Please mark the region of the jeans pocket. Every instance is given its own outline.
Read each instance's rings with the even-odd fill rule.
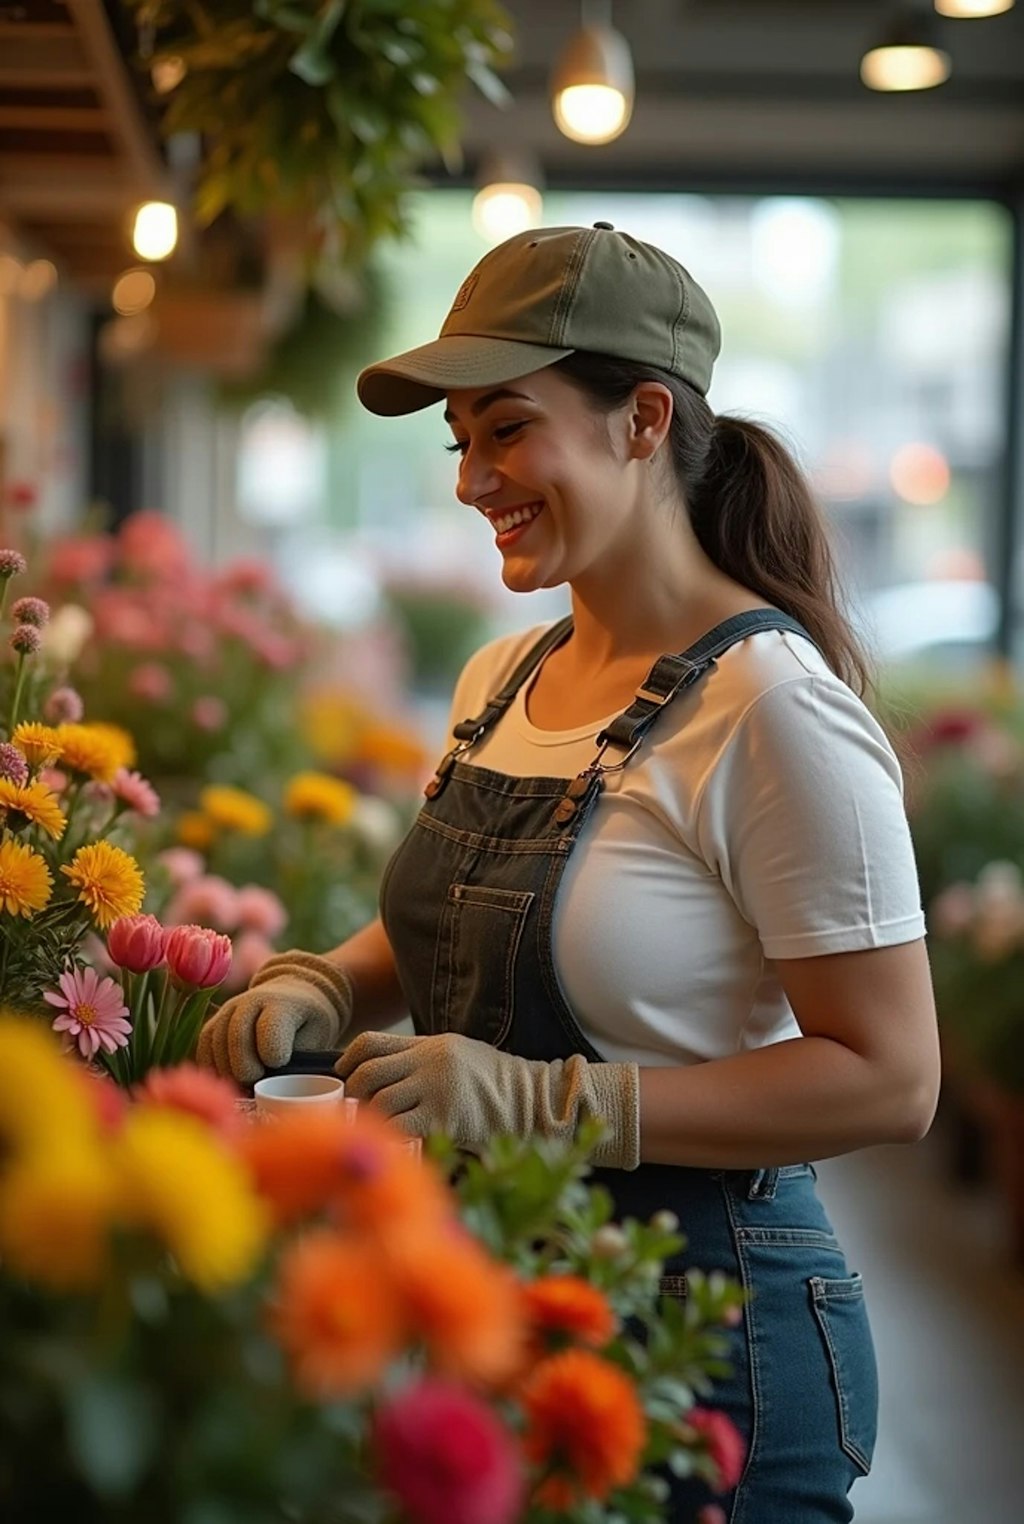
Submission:
[[[507,1035],[513,1019],[515,961],[534,892],[453,882],[449,888],[438,931],[433,984],[432,1032],[454,1031],[498,1046]]]
[[[865,1476],[870,1470],[877,1432],[878,1400],[878,1382],[876,1361],[861,1276],[855,1274],[841,1279],[810,1277],[810,1286],[814,1313],[824,1341],[832,1373],[836,1399],[840,1442],[844,1451]]]

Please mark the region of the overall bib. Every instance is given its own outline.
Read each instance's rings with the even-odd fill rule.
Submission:
[[[663,707],[702,678],[733,643],[763,629],[807,633],[790,617],[766,608],[734,616],[681,654],[659,657],[632,705],[598,736],[598,758],[574,779],[512,776],[460,760],[502,716],[522,683],[573,627],[569,616],[544,633],[481,715],[454,728],[458,744],[441,762],[418,818],[384,870],[380,896],[381,914],[417,1034],[457,1032],[526,1058],[551,1061],[579,1054],[598,1063],[603,1057],[579,1028],[560,987],[551,949],[554,902],[566,862],[601,791],[606,746],[626,748],[616,767],[627,766]],[[698,1480],[672,1478],[672,1524],[692,1524],[700,1505],[717,1500],[731,1524],[844,1524],[854,1516],[847,1494],[854,1480],[869,1470],[876,1430],[877,1376],[861,1278],[851,1272],[815,1189],[815,1172],[810,1164],[747,1170],[710,1170],[643,1163],[637,1170],[596,1169],[592,1179],[608,1187],[620,1218],[646,1219],[661,1208],[675,1212],[688,1241],[682,1254],[665,1265],[664,1293],[685,1297],[687,1268],[722,1269],[751,1293],[741,1325],[730,1332],[731,1377],[716,1383],[705,1405],[728,1412],[746,1441],[747,1461],[735,1491],[717,1498]]]

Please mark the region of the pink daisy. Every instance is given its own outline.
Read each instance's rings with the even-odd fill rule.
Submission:
[[[46,992],[43,998],[48,1003],[63,1010],[53,1023],[53,1030],[66,1033],[75,1040],[83,1057],[91,1060],[101,1048],[110,1053],[127,1045],[132,1028],[120,985],[111,978],[100,978],[95,969],[87,967],[66,972],[58,979],[61,993]]]
[[[136,771],[130,771],[122,767],[116,772],[112,785],[115,796],[132,811],[145,818],[154,818],[160,813],[160,799],[150,783]]]

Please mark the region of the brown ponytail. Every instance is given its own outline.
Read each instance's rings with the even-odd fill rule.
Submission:
[[[613,411],[624,404],[639,382],[655,380],[671,390],[674,406],[669,438],[673,468],[698,541],[710,560],[726,575],[798,620],[817,644],[831,669],[865,700],[874,685],[869,662],[840,607],[840,592],[827,524],[802,471],[780,440],[764,426],[731,416],[715,416],[705,399],[686,383],[654,367],[578,351],[553,366],[602,410]]]

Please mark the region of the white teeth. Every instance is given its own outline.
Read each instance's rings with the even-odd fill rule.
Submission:
[[[541,513],[543,505],[539,504],[525,509],[518,509],[503,517],[492,520],[495,528],[500,535],[521,524],[529,522]]]

